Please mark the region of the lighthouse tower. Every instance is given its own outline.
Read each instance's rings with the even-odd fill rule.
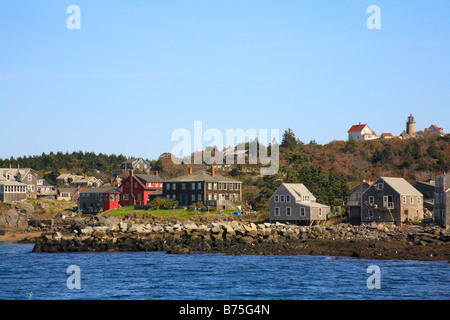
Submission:
[[[408,115],[408,119],[406,125],[406,133],[411,137],[415,137],[416,135],[416,123],[411,113],[409,117]]]

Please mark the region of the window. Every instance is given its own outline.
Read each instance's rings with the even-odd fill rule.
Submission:
[[[275,194],[274,199],[275,202],[279,202],[279,197],[280,196],[276,195]]]
[[[198,201],[202,201],[202,194],[198,194],[197,197]]]
[[[420,197],[418,195],[417,199],[417,203],[420,203]]]
[[[202,189],[202,183],[198,182],[200,183],[197,183],[197,189],[200,190]]]
[[[279,216],[280,215],[279,212],[280,208],[279,207],[275,207],[274,210],[274,216]]]
[[[280,202],[284,202],[285,200],[285,196],[284,195],[280,195]]]
[[[291,207],[286,207],[286,216],[291,216]]]
[[[290,195],[286,195],[286,202],[290,202],[291,200],[291,196]]]
[[[181,189],[184,190],[186,189],[186,183],[182,183],[181,185]]]
[[[218,185],[218,189],[221,190],[222,190],[222,183],[219,183]]]
[[[170,199],[170,195],[166,195],[166,198],[169,199]]]
[[[213,183],[213,190],[217,190],[217,183]]]
[[[172,183],[172,190],[176,190],[176,183]]]
[[[374,204],[374,196],[369,196],[368,200],[370,204]]]
[[[167,184],[166,185],[166,190],[170,190],[170,183],[169,183]]]
[[[227,183],[224,183],[223,185],[223,189],[226,190],[227,190]]]
[[[174,193],[172,196],[172,199],[176,199],[176,195]]]
[[[403,203],[406,203],[406,196],[403,196]]]
[[[321,217],[322,215],[322,208],[318,208],[318,216]]]
[[[194,203],[195,201],[196,195],[194,194],[192,194],[191,199]]]
[[[210,192],[208,195],[208,200],[212,200],[212,195]]]
[[[411,195],[410,199],[410,203],[413,204],[413,197]]]
[[[192,182],[191,185],[191,189],[194,190],[195,190],[196,185],[195,182]]]
[[[375,189],[376,190],[383,190],[383,183],[379,183],[374,185]]]
[[[233,184],[231,183],[230,182],[229,187],[230,185],[229,190],[233,190]]]
[[[310,199],[309,195],[303,195],[303,201],[308,202]]]
[[[305,208],[304,207],[300,207],[300,216],[305,216]]]
[[[30,173],[28,176],[28,181],[31,182],[32,180],[32,176]]]
[[[138,194],[138,200],[141,201],[142,199],[142,194]]]
[[[122,200],[129,200],[129,195],[127,194],[122,194]]]
[[[211,190],[212,188],[212,183],[208,183],[208,190]]]

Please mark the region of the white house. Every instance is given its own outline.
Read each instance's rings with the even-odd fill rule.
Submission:
[[[376,134],[367,124],[363,124],[359,123],[358,125],[353,125],[348,131],[348,137],[350,141],[350,139],[357,140],[371,140],[380,138]]]

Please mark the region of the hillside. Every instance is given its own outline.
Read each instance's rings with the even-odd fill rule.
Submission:
[[[450,136],[439,137],[429,133],[418,132],[416,139],[401,140],[397,139],[382,139],[367,141],[333,141],[323,146],[312,141],[307,144],[300,141],[289,128],[284,134],[280,146],[280,171],[274,176],[259,176],[260,165],[217,166],[217,173],[243,181],[243,201],[256,209],[264,210],[268,208],[268,199],[277,187],[283,182],[301,182],[316,195],[317,201],[330,205],[339,205],[347,196],[349,191],[364,179],[373,181],[380,176],[394,176],[403,177],[411,183],[429,179],[439,174],[450,171]],[[78,151],[71,154],[60,152],[20,158],[0,159],[0,167],[17,166],[34,168],[51,183],[59,173],[70,172],[95,175],[106,182],[112,180],[112,170],[119,167],[126,157],[122,156],[98,154]],[[194,171],[210,169],[206,164],[186,165],[176,165],[172,162],[170,153],[164,153],[156,160],[149,160],[153,170],[158,170],[161,177],[168,179],[180,175],[187,174],[190,165]],[[244,146],[248,149],[248,143]]]

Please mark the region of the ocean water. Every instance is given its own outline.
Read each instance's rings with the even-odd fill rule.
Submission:
[[[33,253],[31,244],[0,243],[0,299],[31,300],[83,300],[87,299],[106,300],[210,300],[304,300],[311,299],[344,300],[355,299],[372,300],[391,299],[450,300],[450,263],[403,260],[372,260],[315,256],[230,256],[219,254],[172,255],[160,252],[54,253]],[[367,283],[368,278],[375,275],[367,272],[369,267],[374,265],[379,268],[379,288],[369,289]],[[79,288],[69,288],[75,276],[79,279]],[[68,272],[68,266],[78,266],[79,273]]]

